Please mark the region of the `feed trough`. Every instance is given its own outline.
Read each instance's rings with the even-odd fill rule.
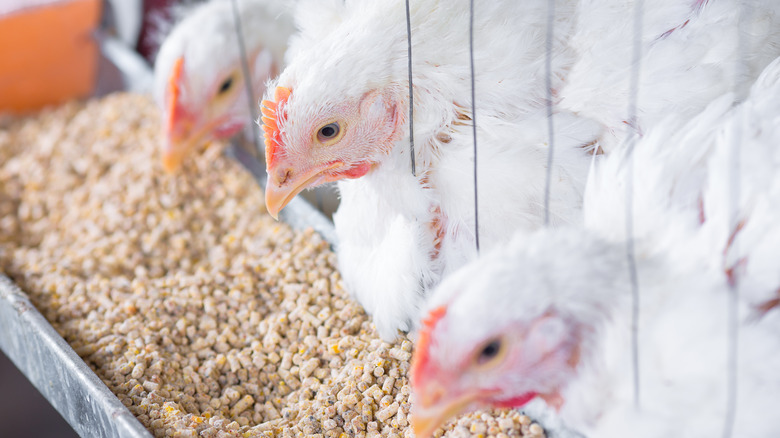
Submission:
[[[0,340],[0,348],[81,436],[122,437],[146,437],[153,435],[139,422],[33,305],[27,295],[7,276],[0,274],[0,330],[4,335]],[[98,81],[98,93],[106,93],[116,88],[118,76],[124,77],[124,88],[141,88],[150,83],[151,71],[141,58],[117,40],[110,38],[102,38],[102,46],[104,57],[101,61],[101,77]],[[328,219],[300,197],[295,199],[279,218],[297,229],[312,227],[330,242],[334,242],[332,225]],[[258,181],[265,182],[264,166],[238,145],[228,147],[228,152],[242,162]]]
[[[291,226],[274,222],[265,212],[256,180],[263,181],[263,166],[242,148],[213,146],[191,161],[183,174],[165,175],[159,167],[159,123],[156,108],[148,96],[120,93],[83,103],[68,103],[21,122],[3,133],[6,148],[12,136],[26,141],[11,142],[10,158],[1,161],[2,204],[13,206],[4,220],[2,264],[26,294],[6,280],[3,284],[2,322],[8,336],[1,347],[82,436],[96,436],[327,436],[409,436],[410,387],[407,376],[413,343],[406,338],[390,343],[381,342],[369,317],[344,291],[336,268],[331,223],[301,198],[290,203],[281,218]],[[538,436],[542,429],[515,410],[464,416],[447,427],[497,434]],[[134,63],[113,53],[117,66]],[[237,160],[225,160],[221,151],[226,150]]]

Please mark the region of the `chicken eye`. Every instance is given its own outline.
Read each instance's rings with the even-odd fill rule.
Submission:
[[[233,78],[232,76],[223,81],[219,88],[218,93],[219,94],[223,94],[230,90],[233,84]]]
[[[333,139],[339,135],[340,129],[339,124],[334,122],[335,123],[330,123],[320,128],[318,132],[318,139],[321,141],[327,141]]]
[[[495,339],[485,345],[479,352],[477,358],[477,363],[481,365],[489,362],[498,357],[502,349],[502,341],[499,337],[499,339]]]

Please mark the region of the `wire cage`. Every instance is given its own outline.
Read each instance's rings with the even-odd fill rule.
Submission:
[[[152,436],[41,315],[26,296],[6,276],[0,276],[0,328],[5,335],[0,340],[0,347],[81,436],[130,437],[145,437]],[[338,244],[330,216],[338,205],[338,200],[331,189],[309,191],[308,202],[298,196],[281,212],[280,219],[296,229],[312,228],[335,248]],[[125,77],[123,88],[144,89],[151,83],[151,69],[138,55],[115,38],[103,37],[101,47],[112,74]],[[636,278],[635,253],[633,233],[633,209],[626,208],[626,255],[632,281],[632,309],[634,394],[637,405],[641,405],[641,396],[637,323],[642,290]],[[552,116],[554,109],[551,80],[553,25],[555,18],[555,0],[550,0],[546,41],[547,106],[549,142],[544,209],[545,225],[549,224],[549,192],[556,145]],[[629,105],[626,109],[628,125],[637,118],[637,99],[641,66],[641,38],[643,1],[637,0],[632,24],[636,37],[632,42],[633,52]],[[265,164],[252,151],[259,146],[243,139],[232,142],[226,152],[244,167],[261,186],[266,180]],[[479,252],[479,234],[477,186],[477,159],[479,155],[477,132],[478,116],[473,80],[475,73],[472,50],[471,67],[472,82],[471,109],[474,133],[474,176],[473,180],[476,247]],[[732,437],[737,387],[735,358],[723,382],[729,389],[728,414],[724,421],[724,437]],[[730,295],[729,346],[732,358],[736,357],[739,332],[736,316],[739,282],[734,281]],[[413,114],[412,27],[409,21],[409,0],[406,7],[409,66],[409,112]],[[410,172],[416,173],[413,131],[411,127],[410,144]],[[630,178],[626,196],[628,206],[633,206],[633,182]],[[630,150],[638,138],[638,132],[628,136],[625,146]],[[112,91],[112,86],[104,84],[100,93]],[[472,0],[470,13],[473,20],[474,7],[480,4]],[[631,176],[633,163],[630,159],[627,164]],[[256,130],[250,137],[258,139],[260,134]],[[470,41],[473,37],[473,29],[469,29]]]

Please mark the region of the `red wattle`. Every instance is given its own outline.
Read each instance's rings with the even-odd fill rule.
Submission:
[[[519,396],[510,398],[511,399],[500,400],[495,403],[496,407],[509,408],[513,408],[520,407],[524,405],[539,395],[534,392],[528,392],[530,393],[523,394]]]
[[[344,171],[339,173],[339,175],[343,175],[344,178],[348,178],[353,179],[359,178],[367,174],[371,169],[371,164],[367,162],[362,162]]]
[[[242,129],[245,123],[237,122],[231,122],[233,123],[226,124],[219,127],[215,131],[215,137],[220,138],[229,138],[231,137]]]

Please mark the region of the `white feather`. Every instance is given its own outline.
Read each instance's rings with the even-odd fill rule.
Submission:
[[[350,291],[373,316],[383,338],[394,339],[398,328],[411,331],[430,287],[476,256],[474,224],[472,126],[469,51],[469,2],[420,0],[410,2],[414,91],[414,137],[418,179],[410,176],[409,137],[405,134],[394,143],[392,153],[366,151],[379,165],[360,181],[339,181],[343,204],[334,219],[341,244],[339,250],[340,268]],[[479,236],[482,250],[489,250],[519,230],[530,231],[543,225],[548,136],[546,115],[545,60],[548,1],[484,1],[475,4],[474,35],[475,86],[478,133]],[[556,226],[581,224],[582,194],[592,149],[614,150],[628,132],[626,109],[631,63],[633,2],[616,2],[556,0],[551,80],[554,103],[555,151],[550,208],[551,223]],[[735,11],[742,0],[694,1],[645,2],[638,128],[647,134],[669,114],[676,114],[681,124],[736,83],[748,83],[777,53],[780,31],[777,2],[758,0],[747,2],[752,15],[741,24]],[[286,69],[273,84],[294,90],[286,106],[289,126],[280,128],[283,136],[304,136],[285,143],[287,156],[302,157],[309,131],[291,132],[348,100],[356,101],[372,90],[383,89],[397,98],[407,121],[407,44],[405,6],[402,0],[346,1],[331,0],[326,2],[305,1],[299,4],[296,20],[301,33],[293,39]],[[741,25],[748,29],[746,58],[750,66],[739,76],[729,68],[738,51],[736,34]],[[439,237],[428,225],[441,217],[445,234]],[[433,242],[443,236],[439,249]]]
[[[640,48],[636,130],[646,133],[672,113],[683,122],[698,114],[711,100],[737,87],[739,96],[743,95],[760,72],[780,53],[780,2],[772,0],[656,0],[643,2]],[[561,92],[561,105],[574,112],[598,120],[607,128],[608,135],[603,138],[601,144],[605,151],[610,151],[623,142],[632,129],[627,123],[630,82],[634,53],[634,17],[635,1],[605,2],[598,0],[581,0],[577,8],[578,24],[571,42],[579,57],[567,78],[566,84]]]
[[[560,413],[565,423],[590,437],[708,437],[721,435],[727,408],[729,279],[726,271],[742,258],[746,267],[738,276],[741,293],[739,297],[738,392],[734,437],[780,436],[780,424],[773,411],[780,403],[780,339],[777,335],[780,307],[761,314],[758,306],[780,295],[780,117],[780,58],[765,69],[745,101],[732,107],[733,95],[727,93],[686,124],[669,117],[636,146],[634,160],[638,276],[640,297],[639,342],[641,411],[635,410],[630,336],[631,290],[625,253],[625,228],[620,219],[625,213],[626,150],[611,154],[597,166],[586,190],[586,225],[580,228],[538,231],[530,235],[522,235],[444,280],[426,306],[429,310],[446,304],[446,314],[431,332],[430,356],[446,373],[477,345],[519,322],[528,321],[550,312],[581,328],[580,360],[573,378],[561,391],[565,402]],[[533,377],[515,374],[494,377],[505,382],[507,395],[535,390],[535,382],[544,381],[545,370],[534,370]],[[732,213],[744,223],[732,245],[728,242],[734,233]],[[728,194],[737,181],[739,204],[733,204]],[[739,163],[733,161],[732,147],[739,147]]]
[[[377,150],[375,159],[382,164],[358,181],[339,181],[342,201],[334,220],[339,239],[340,268],[349,290],[372,315],[383,338],[394,339],[398,329],[412,330],[428,290],[442,277],[474,257],[473,165],[468,28],[468,1],[443,2],[427,0],[411,2],[414,88],[414,119],[417,178],[411,175],[408,133],[397,139],[389,156]],[[483,2],[476,9],[474,26],[479,162],[480,237],[483,248],[490,248],[517,229],[534,229],[542,223],[545,167],[548,143],[545,119],[544,53],[547,1]],[[408,117],[407,44],[404,1],[335,1],[319,6],[315,15],[311,1],[300,6],[307,11],[297,19],[302,33],[295,38],[288,66],[273,85],[291,88],[293,93],[286,105],[288,127],[281,127],[283,137],[318,114],[348,99],[357,99],[374,89],[389,90],[401,104],[404,121]],[[552,223],[577,223],[589,156],[583,145],[592,144],[601,131],[596,124],[563,111],[556,115],[558,145],[551,206]],[[563,73],[575,59],[565,42],[573,23],[563,18],[556,23],[555,87],[560,87]],[[441,247],[435,249],[436,232],[431,223],[442,217],[443,233]],[[557,6],[563,17],[572,17],[574,1],[563,1]],[[305,153],[296,149],[296,140],[285,143],[288,156]]]
[[[231,0],[209,0],[211,1],[187,9],[186,14],[173,28],[164,41],[155,60],[155,76],[154,95],[159,105],[163,106],[170,73],[177,58],[184,57],[183,75],[187,78],[186,86],[182,91],[186,105],[205,107],[222,81],[233,72],[241,68],[241,56],[232,7]],[[238,0],[244,38],[250,63],[254,68],[252,81],[256,98],[260,97],[265,90],[265,83],[271,75],[271,63],[278,70],[281,66],[288,40],[293,31],[292,19],[283,2],[269,0]],[[248,120],[248,105],[246,92],[233,106],[236,120]]]

